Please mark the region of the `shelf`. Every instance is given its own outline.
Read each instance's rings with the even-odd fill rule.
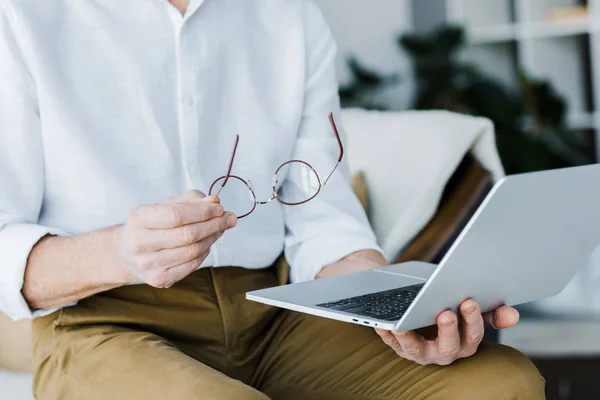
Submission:
[[[463,25],[466,29],[467,44],[461,54],[461,59],[475,65],[481,72],[505,85],[507,89],[519,90],[519,72],[522,71],[536,80],[548,80],[556,92],[565,99],[568,106],[567,125],[570,138],[579,143],[582,151],[586,152],[588,148],[596,161],[600,161],[600,0],[436,0],[436,4],[444,3],[446,9],[439,14],[449,23]],[[413,0],[412,5],[424,12],[432,12],[433,1]]]
[[[571,36],[590,33],[591,31],[591,23],[590,19],[586,18],[584,19],[577,19],[552,22],[540,22],[531,24],[528,28],[525,29],[525,36],[535,38],[547,38]]]
[[[571,112],[567,117],[567,123],[568,127],[575,130],[579,130],[592,129],[597,126],[596,122],[600,116],[596,115],[599,113],[583,112]]]
[[[572,112],[567,115],[567,125],[570,129],[577,130],[596,129],[600,130],[600,110],[595,112]]]
[[[514,19],[513,0],[461,0],[457,3],[459,8],[458,12],[461,23],[474,28],[500,25],[501,26],[515,22]]]
[[[599,30],[594,25],[590,19],[573,20],[556,22],[540,22],[529,24],[518,23],[485,27],[476,27],[468,28],[468,42],[475,44],[480,44],[508,42],[516,40],[539,39],[574,36],[591,33]]]
[[[527,20],[534,22],[551,21],[575,19],[587,14],[585,7],[581,7],[581,0],[525,0],[526,7],[526,11],[522,16],[523,21]]]
[[[517,24],[509,24],[507,25],[499,25],[488,27],[480,27],[470,28],[468,31],[468,39],[470,43],[476,44],[497,43],[513,41],[517,38],[517,34],[518,28]]]

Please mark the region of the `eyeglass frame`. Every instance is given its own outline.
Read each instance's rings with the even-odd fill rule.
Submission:
[[[312,200],[320,193],[322,188],[326,186],[330,179],[341,163],[344,155],[344,148],[334,118],[333,113],[329,113],[328,117],[334,134],[337,140],[339,147],[340,153],[336,164],[331,172],[323,182],[313,166],[302,160],[290,160],[280,165],[275,172],[272,179],[273,197],[265,201],[259,201],[250,183],[238,176],[231,175],[233,165],[239,142],[239,135],[236,135],[233,151],[229,163],[227,174],[216,179],[212,184],[208,194],[212,196],[212,192],[216,184],[223,179],[223,183],[216,194],[213,196],[218,197],[221,192],[225,187],[230,178],[236,179],[242,182],[248,189],[252,195],[254,200],[254,204],[251,210],[242,216],[237,216],[238,220],[246,217],[256,210],[257,205],[266,205],[275,199],[283,205],[296,206],[304,204]],[[299,202],[291,203],[283,201],[277,194],[277,176],[281,169],[292,163],[299,163],[303,164],[309,168],[317,178],[318,186],[316,193],[306,200]]]

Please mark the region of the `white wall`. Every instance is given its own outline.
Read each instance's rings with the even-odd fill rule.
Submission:
[[[410,61],[398,46],[397,39],[399,35],[412,30],[412,5],[410,0],[315,0],[322,10],[330,25],[339,45],[338,74],[341,83],[348,81],[349,76],[345,61],[351,55],[356,56],[363,65],[385,73],[400,73],[402,81],[397,87],[382,94],[392,108],[397,109],[407,109],[412,100],[413,91],[411,66]]]

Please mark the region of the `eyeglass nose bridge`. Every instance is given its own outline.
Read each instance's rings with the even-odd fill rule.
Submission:
[[[273,197],[265,201],[260,201],[254,196],[256,206],[257,205],[265,205],[277,199],[277,196],[275,188],[276,176],[274,176],[273,179]],[[254,194],[254,189],[250,180],[248,180],[247,185],[248,189]]]

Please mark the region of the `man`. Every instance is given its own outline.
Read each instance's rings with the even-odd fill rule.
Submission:
[[[35,377],[34,390],[37,399],[339,399],[543,399],[544,381],[522,354],[502,346],[481,343],[484,319],[501,329],[517,323],[517,310],[505,307],[483,318],[475,301],[463,303],[460,320],[452,311],[440,314],[437,338],[426,338],[415,332],[399,333],[384,332],[271,308],[244,300],[244,292],[286,282],[286,273],[270,268],[284,248],[295,282],[378,267],[387,264],[347,182],[347,170],[337,171],[320,195],[297,208],[271,201],[241,221],[220,203],[221,197],[205,196],[211,182],[224,174],[235,134],[241,135],[233,173],[251,179],[256,195],[271,196],[271,176],[279,164],[291,159],[310,159],[319,172],[333,166],[337,144],[327,123],[327,113],[339,111],[334,65],[335,49],[331,33],[314,3],[302,0],[144,0],[110,1],[55,0],[43,2],[0,0],[0,288],[0,310],[16,318],[34,318]]]

